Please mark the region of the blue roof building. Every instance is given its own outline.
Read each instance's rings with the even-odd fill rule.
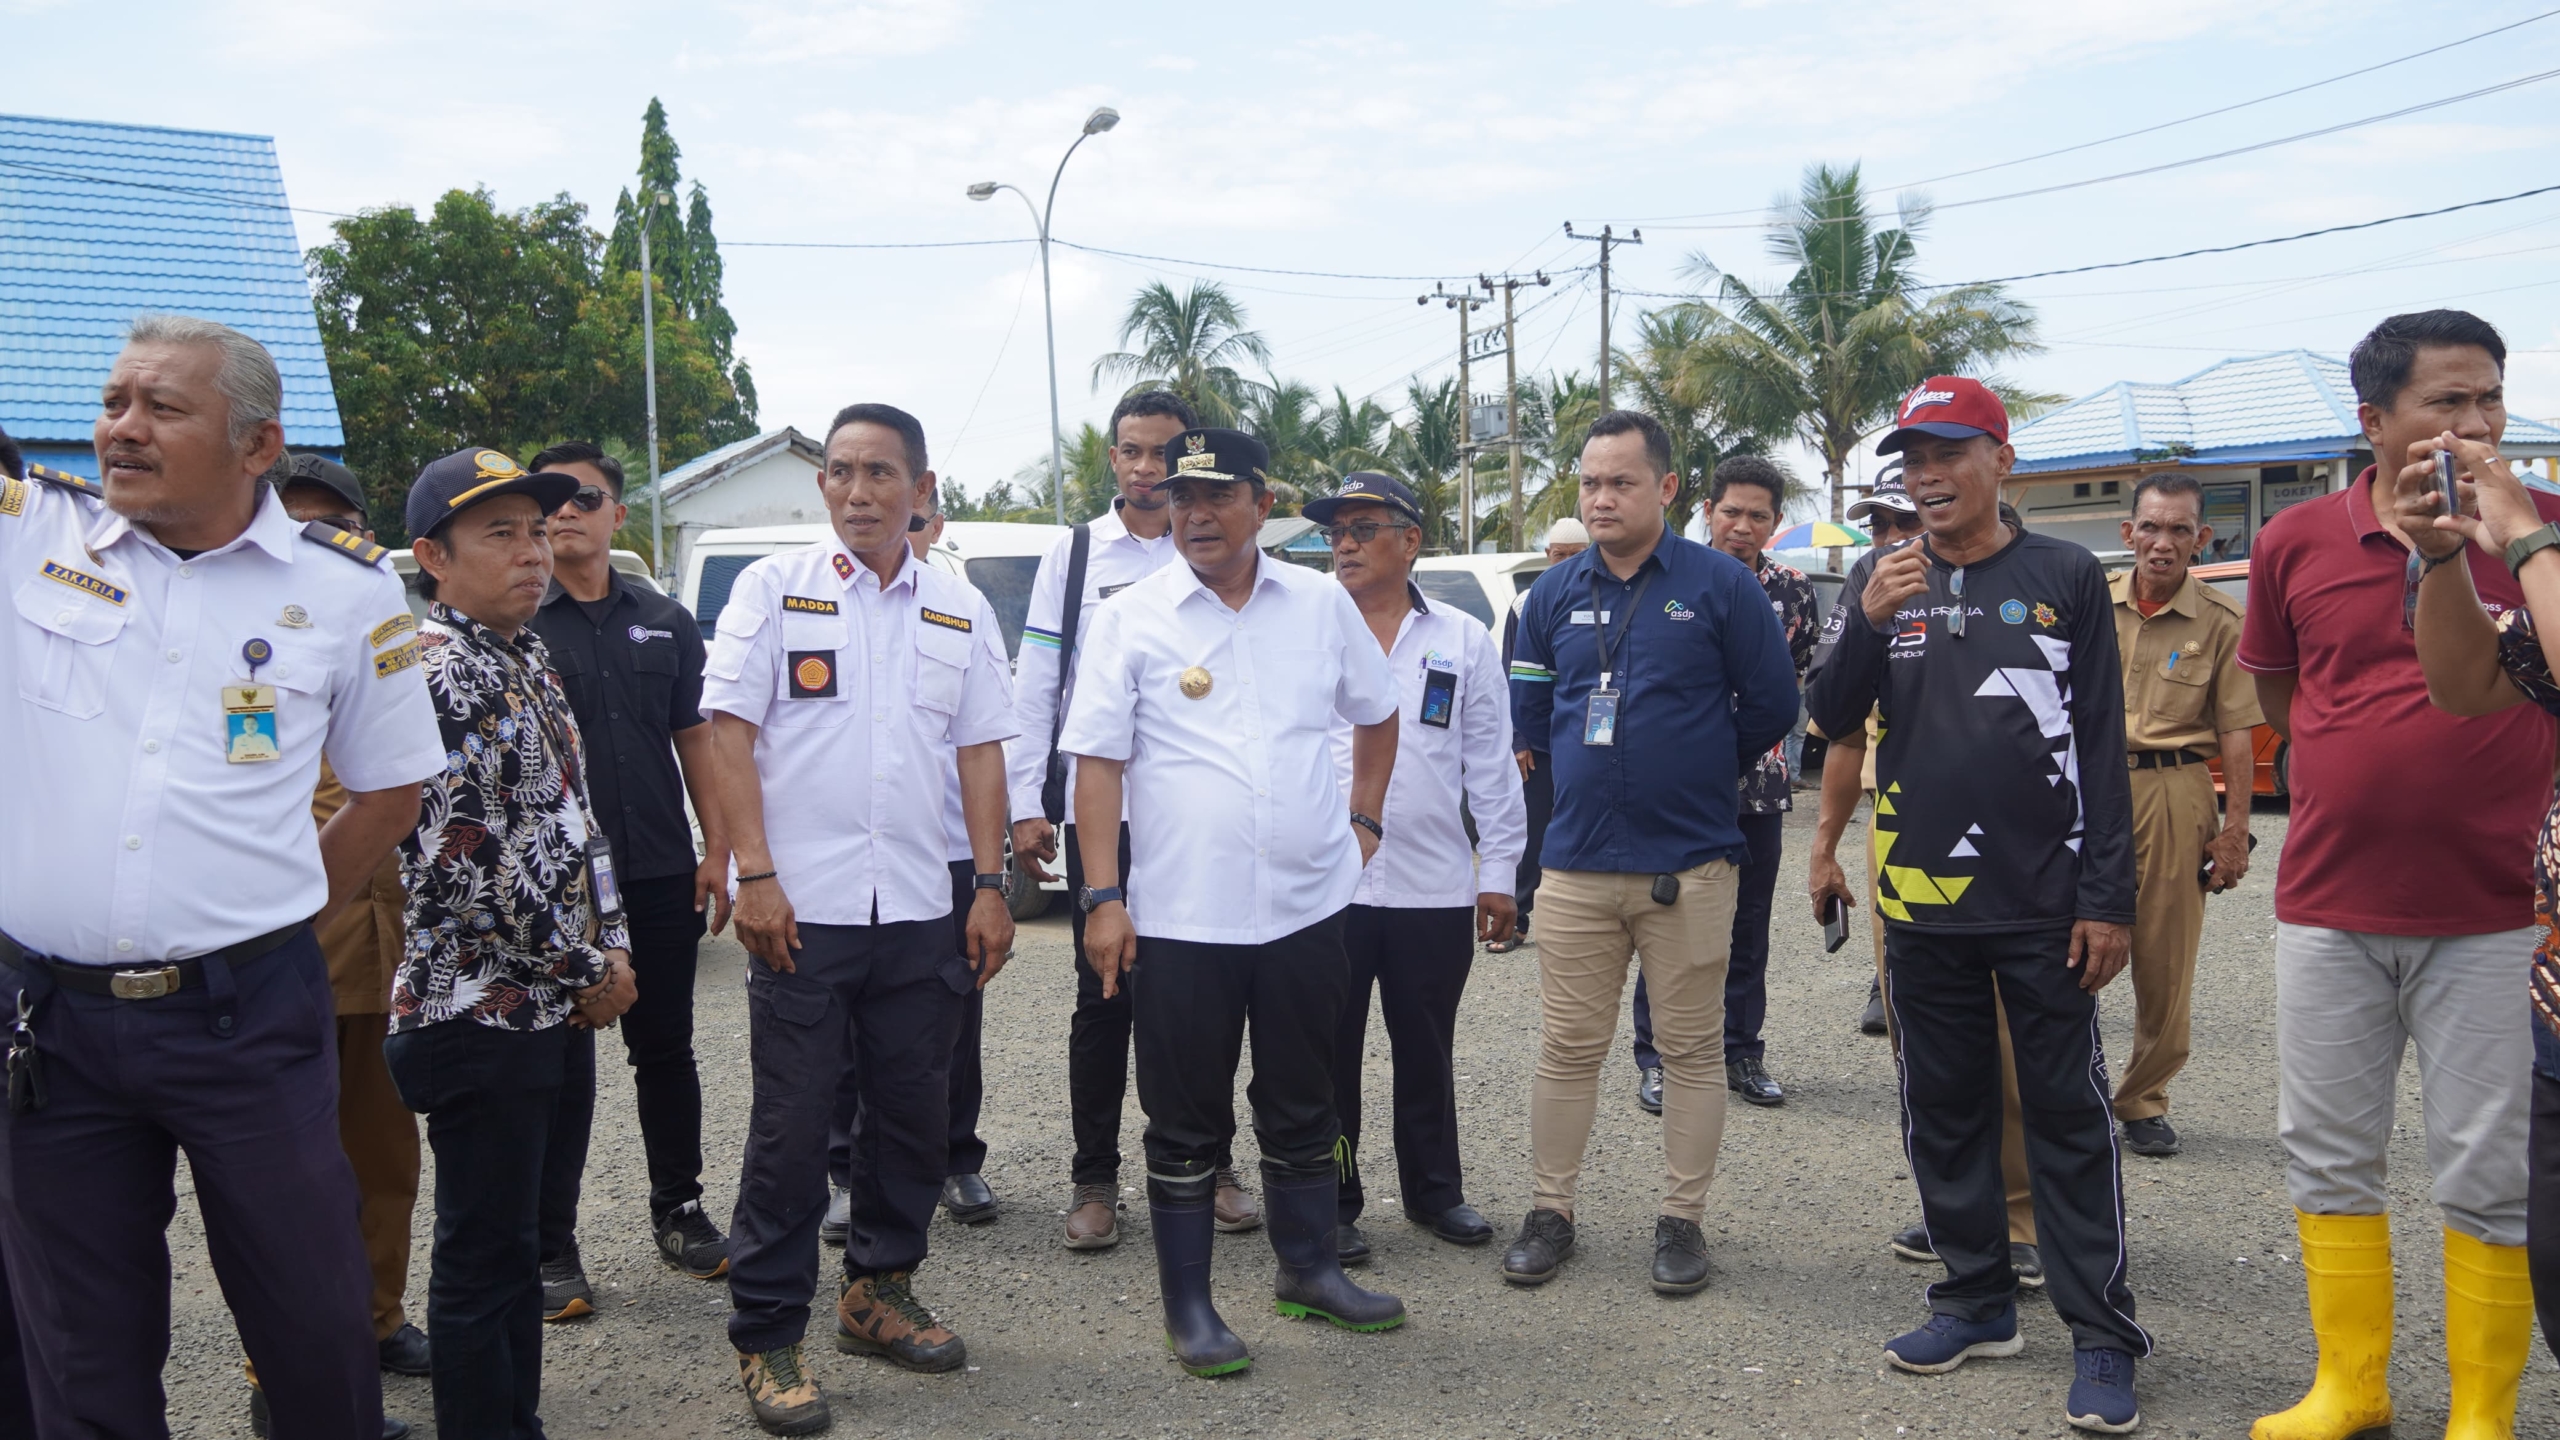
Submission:
[[[269,137],[0,115],[0,425],[42,464],[95,476],[91,437],[98,392],[130,320],[146,312],[182,313],[221,321],[261,340],[276,358],[284,383],[283,426],[290,446],[336,455],[344,438],[273,140]]]
[[[2213,559],[2241,559],[2264,520],[2287,506],[2345,486],[2372,460],[2357,418],[2348,365],[2336,357],[2298,350],[2224,360],[2174,382],[2119,382],[2014,427],[2011,439],[2018,455],[2007,494],[2032,526],[2105,552],[2123,547],[2117,522],[2130,514],[2131,491],[2142,476],[2169,468],[2195,470],[2204,486],[2206,518],[2216,531]],[[2553,460],[2560,455],[2560,426],[2511,414],[2500,449],[2508,458]]]

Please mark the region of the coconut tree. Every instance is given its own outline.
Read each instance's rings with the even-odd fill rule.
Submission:
[[[1713,327],[1712,313],[1704,306],[1676,305],[1640,316],[1633,348],[1616,352],[1616,367],[1626,381],[1632,406],[1652,415],[1665,426],[1672,450],[1672,469],[1683,481],[1667,518],[1675,532],[1685,527],[1702,502],[1714,466],[1727,456],[1740,453],[1766,454],[1789,436],[1786,426],[1765,434],[1738,418],[1714,383],[1715,371],[1700,361],[1703,343]],[[1807,489],[1790,478],[1791,492],[1780,497],[1781,511]]]
[[[1145,285],[1134,295],[1117,337],[1124,349],[1099,357],[1091,371],[1096,389],[1107,379],[1120,379],[1132,389],[1161,388],[1179,394],[1208,425],[1232,426],[1261,386],[1245,378],[1240,367],[1248,361],[1267,370],[1270,360],[1268,345],[1258,333],[1247,328],[1244,311],[1223,287],[1212,281],[1197,282],[1181,295],[1160,280]]]
[[[1395,427],[1388,441],[1388,468],[1400,474],[1414,493],[1423,511],[1427,542],[1434,547],[1464,548],[1456,527],[1460,497],[1457,482],[1464,411],[1454,377],[1427,387],[1418,377],[1409,383],[1405,399],[1412,418]]]

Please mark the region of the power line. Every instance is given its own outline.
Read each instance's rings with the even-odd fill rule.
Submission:
[[[888,250],[965,248],[1037,244],[1036,237],[920,242],[846,242],[721,240],[720,248],[756,248],[842,250]]]
[[[1474,278],[1474,274],[1390,274],[1334,272],[1252,266],[1142,254],[1083,244],[1053,237],[1053,243],[1071,249],[1133,261],[1298,277],[1387,282],[1467,281]],[[1554,273],[1576,273],[1591,267],[1577,267]]]

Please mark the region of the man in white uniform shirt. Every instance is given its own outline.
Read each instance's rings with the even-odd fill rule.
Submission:
[[[1367,1332],[1402,1322],[1402,1303],[1352,1286],[1335,1257],[1337,1123],[1328,1061],[1349,978],[1341,918],[1377,840],[1397,734],[1396,686],[1347,593],[1320,574],[1263,556],[1253,542],[1271,507],[1265,446],[1239,431],[1195,428],[1167,448],[1173,531],[1184,560],[1141,581],[1097,611],[1061,747],[1079,758],[1075,803],[1085,875],[1086,955],[1110,995],[1132,968],[1138,1089],[1145,1113],[1149,1197],[1170,1346],[1185,1369],[1202,1377],[1245,1369],[1251,1357],[1212,1307],[1208,1279],[1216,1166],[1234,1133],[1233,1078],[1249,1024],[1256,1072],[1248,1093],[1260,1144],[1279,1310]],[[1330,777],[1329,729],[1336,715],[1355,726],[1349,799]],[[1124,891],[1114,830],[1128,815],[1131,863]]]
[[[1455,1022],[1478,938],[1498,942],[1510,936],[1517,916],[1512,890],[1527,828],[1522,779],[1510,751],[1510,716],[1504,667],[1489,631],[1462,611],[1430,608],[1409,577],[1422,546],[1422,511],[1408,487],[1384,474],[1355,471],[1335,493],[1303,507],[1331,543],[1335,576],[1354,599],[1399,689],[1398,754],[1380,823],[1389,833],[1362,874],[1343,926],[1352,988],[1336,1033],[1332,1079],[1341,1126],[1338,1255],[1345,1266],[1366,1261],[1370,1248],[1357,1223],[1366,1201],[1357,1160],[1370,989],[1376,985],[1393,1056],[1394,1151],[1405,1216],[1452,1244],[1478,1245],[1492,1238],[1493,1228],[1463,1197],[1452,1058]],[[1351,782],[1351,725],[1339,717],[1333,723],[1334,750],[1344,784]]]
[[[920,423],[896,407],[862,403],[839,412],[829,430],[819,487],[834,533],[814,546],[761,559],[739,575],[706,662],[705,692],[737,867],[737,936],[752,955],[747,982],[754,1089],[747,1148],[731,1239],[731,1338],[756,1420],[774,1434],[805,1434],[827,1426],[827,1403],[801,1362],[826,1199],[827,1125],[849,1044],[863,1112],[835,1344],[924,1372],[965,1364],[964,1344],[916,1300],[910,1285],[945,1176],[950,1056],[968,995],[1003,966],[1015,929],[1002,897],[1003,741],[1015,733],[1005,673],[983,641],[997,620],[974,588],[917,560],[908,549],[909,519],[929,507],[934,483]],[[966,958],[953,953],[943,817],[947,760],[954,746],[975,869]]]
[[[104,484],[41,470],[0,482],[0,566],[16,604],[0,622],[0,753],[8,756],[8,826],[0,827],[0,1019],[8,1044],[9,1104],[0,1113],[0,1235],[25,1347],[38,1436],[164,1437],[171,1269],[166,1240],[178,1150],[186,1150],[215,1274],[283,1436],[407,1434],[384,1420],[356,1183],[337,1134],[334,1006],[312,920],[334,918],[418,817],[419,781],[444,770],[444,749],[416,667],[415,627],[380,547],[327,526],[294,524],[262,477],[283,450],[281,380],[267,350],[241,332],[199,318],[143,316],[105,378],[93,435]],[[351,795],[316,831],[308,811],[324,754]]]

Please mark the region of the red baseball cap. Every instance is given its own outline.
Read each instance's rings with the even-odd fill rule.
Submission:
[[[1978,381],[1963,377],[1939,376],[1928,378],[1904,396],[1897,411],[1893,430],[1879,443],[1876,454],[1887,455],[1902,451],[1906,435],[1916,432],[1957,440],[1984,434],[2006,444],[2010,420],[1999,397]]]

